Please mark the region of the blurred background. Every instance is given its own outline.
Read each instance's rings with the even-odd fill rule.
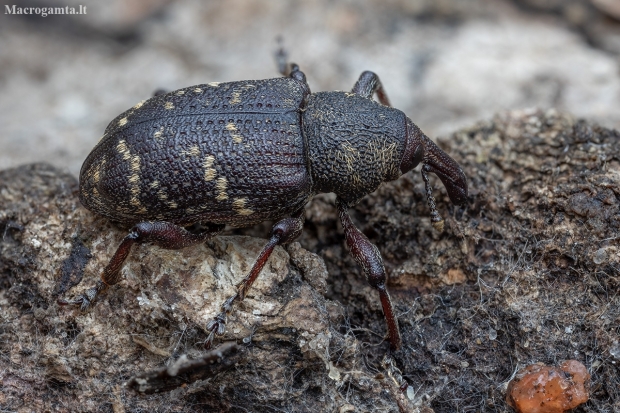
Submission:
[[[610,127],[620,128],[620,0],[336,0],[294,1],[244,0],[211,1],[123,0],[65,0],[61,2],[21,1],[3,3],[0,18],[0,169],[37,161],[46,161],[77,174],[85,157],[99,139],[109,121],[159,88],[170,90],[200,83],[278,77],[274,55],[278,47],[276,39],[280,35],[291,59],[305,72],[313,91],[350,89],[363,70],[374,70],[381,78],[393,105],[402,110],[431,137],[440,139],[456,129],[492,117],[494,113],[512,108],[555,107]],[[44,17],[6,14],[6,4],[23,7],[86,6],[87,15]]]

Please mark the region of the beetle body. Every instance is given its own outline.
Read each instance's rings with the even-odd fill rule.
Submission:
[[[142,102],[115,118],[106,129],[104,135],[85,161],[80,174],[80,199],[87,208],[112,220],[133,226],[102,273],[100,282],[74,301],[58,300],[62,304],[81,304],[84,310],[103,289],[120,281],[120,270],[134,243],[152,243],[168,249],[183,248],[203,241],[219,232],[225,225],[246,226],[267,220],[275,220],[271,237],[245,279],[238,284],[236,293],[221,305],[222,311],[206,326],[210,333],[208,344],[225,331],[226,317],[235,302],[242,300],[276,246],[290,242],[300,235],[303,227],[303,207],[318,192],[334,192],[347,244],[371,284],[379,293],[393,350],[401,346],[398,325],[387,290],[385,270],[378,249],[353,224],[346,210],[384,182],[396,179],[421,163],[433,223],[442,222],[434,203],[427,174],[434,171],[442,181],[453,203],[462,205],[468,196],[466,178],[457,163],[438,147],[402,112],[391,107],[378,77],[373,72],[363,72],[351,92],[329,92],[311,93],[304,74],[294,64],[288,77],[274,79],[198,85],[157,96]],[[190,226],[199,223],[200,230]],[[372,99],[375,93],[380,102]]]
[[[301,83],[290,77],[267,80],[198,85],[154,97],[121,114],[109,124],[102,139],[85,161],[80,174],[80,199],[86,207],[115,221],[131,224],[143,221],[166,221],[181,225],[208,222],[243,226],[286,216],[303,207],[312,194],[312,180],[307,170],[306,149],[301,132],[301,111],[308,94]]]

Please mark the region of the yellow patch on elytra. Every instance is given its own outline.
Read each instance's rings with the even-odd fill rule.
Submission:
[[[240,91],[234,91],[232,94],[231,100],[229,102],[230,105],[235,105],[241,102],[241,101],[240,97],[241,93]]]
[[[116,148],[118,152],[122,155],[123,160],[128,160],[132,157],[131,156],[130,152],[125,140],[120,140],[117,145]]]
[[[209,86],[214,87],[218,87],[221,82],[212,82],[208,83]]]
[[[179,90],[176,94],[177,96],[181,96],[185,94],[185,91],[183,90]]]
[[[123,156],[123,160],[129,161],[129,169],[130,173],[127,178],[129,185],[129,189],[131,192],[131,197],[128,203],[137,208],[134,212],[141,214],[146,213],[146,208],[142,204],[138,198],[140,194],[140,155],[132,155],[126,141],[123,139],[118,142],[115,149]]]
[[[204,177],[205,181],[210,181],[214,179],[217,173],[217,171],[213,168],[209,168],[205,170],[205,172]]]
[[[165,109],[168,110],[174,109],[174,104],[171,102],[166,102],[164,106]]]
[[[218,195],[216,196],[216,200],[221,201],[228,199],[228,196],[226,192],[227,187],[228,183],[226,178],[225,177],[221,177],[217,179],[216,184],[216,188],[218,192]]]
[[[143,100],[141,101],[134,106],[133,105],[133,109],[138,109],[142,107],[146,100]]]
[[[139,172],[140,168],[141,159],[140,159],[139,155],[133,155],[131,158],[130,167],[131,171],[135,173]]]
[[[128,121],[127,117],[123,117],[125,118],[120,119],[118,123],[119,124],[117,125],[121,127],[127,124],[128,122]]]
[[[157,193],[158,200],[159,199],[163,201],[168,199],[168,195],[166,194],[164,190],[160,189]]]
[[[150,185],[150,187],[154,189],[158,188],[160,183],[158,182],[160,181],[157,180],[153,181]]]
[[[215,158],[213,155],[208,155],[205,159],[203,163],[203,166],[206,170],[207,169],[213,166],[213,165]]]
[[[193,146],[186,150],[181,152],[181,154],[189,156],[199,156],[200,154],[200,148],[197,146]]]
[[[203,168],[205,169],[204,176],[205,181],[210,181],[214,179],[217,173],[217,172],[213,167],[214,162],[216,158],[212,155],[208,155],[203,162]]]
[[[203,89],[199,88],[195,88],[193,91],[196,93],[202,93],[203,91]]]
[[[234,142],[238,144],[242,142],[243,141],[243,137],[239,134],[239,132],[234,123],[231,122],[226,125],[226,129],[229,131]]]
[[[176,202],[172,201],[168,202],[167,204],[170,208],[175,209],[179,206],[178,205]]]
[[[192,214],[196,212],[193,208],[186,208],[185,213],[190,214]]]
[[[162,125],[153,135],[154,138],[158,139],[162,136],[164,131],[164,127]]]
[[[91,175],[92,173],[92,182],[96,185],[100,180],[101,174],[101,170],[104,166],[106,162],[105,158],[95,165],[91,165],[89,169],[88,174]]]
[[[95,170],[95,171],[93,175],[93,181],[96,185],[99,182],[100,178],[100,170],[99,165]]]
[[[254,213],[254,211],[248,208],[246,208],[247,198],[236,198],[233,202],[233,209],[240,215],[246,216]]]
[[[227,189],[227,185],[228,183],[226,178],[224,177],[219,177],[216,183],[216,188],[220,191],[224,191]]]

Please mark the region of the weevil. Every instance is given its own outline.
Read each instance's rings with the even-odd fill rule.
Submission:
[[[306,77],[296,64],[291,64],[284,77],[271,79],[202,84],[154,96],[119,115],[108,125],[102,138],[85,160],[80,172],[79,197],[86,208],[109,219],[132,227],[102,272],[100,282],[73,300],[60,299],[58,303],[80,305],[84,311],[103,290],[119,282],[121,268],[133,244],[151,243],[166,249],[180,249],[203,242],[219,233],[225,226],[244,227],[268,220],[274,221],[270,237],[246,277],[237,284],[235,293],[221,305],[221,311],[207,325],[207,347],[211,346],[215,337],[224,334],[227,317],[236,302],[242,301],[276,246],[289,243],[301,235],[304,218],[304,206],[315,194],[333,192],[348,248],[363,271],[370,285],[378,291],[386,322],[391,349],[399,349],[401,341],[397,320],[387,288],[385,268],[378,249],[352,222],[348,210],[384,182],[394,180],[420,164],[433,224],[440,229],[443,222],[435,206],[427,173],[435,173],[443,183],[452,202],[458,205],[466,202],[468,194],[466,177],[459,165],[424,134],[403,112],[391,107],[379,77],[371,71],[363,72],[350,92],[338,91],[311,93]]]

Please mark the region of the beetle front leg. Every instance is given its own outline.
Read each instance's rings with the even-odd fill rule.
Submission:
[[[134,226],[120,244],[112,258],[101,274],[101,280],[93,287],[87,290],[74,300],[58,299],[58,305],[80,305],[82,311],[86,310],[97,296],[109,286],[116,284],[120,281],[120,271],[130,251],[133,244],[151,243],[166,249],[180,249],[203,242],[223,230],[225,225],[213,224],[203,231],[196,233],[192,233],[184,228],[168,222],[140,222]]]
[[[389,294],[387,290],[385,269],[383,263],[380,253],[377,247],[369,241],[367,237],[358,229],[354,225],[347,211],[347,205],[343,202],[337,199],[337,205],[340,219],[342,223],[345,234],[347,245],[356,261],[362,268],[370,285],[377,290],[378,290],[388,330],[389,339],[392,350],[397,350],[401,344],[401,339],[398,324]]]
[[[225,331],[226,327],[227,314],[231,311],[235,302],[243,300],[269,258],[276,246],[290,243],[300,235],[303,229],[303,210],[300,210],[290,218],[282,219],[273,226],[271,238],[260,253],[248,275],[240,282],[236,286],[236,292],[221,305],[221,312],[214,317],[207,325],[206,329],[210,332],[205,345],[206,349],[211,348],[216,335],[223,335]]]
[[[390,102],[379,78],[378,75],[370,71],[364,71],[360,76],[358,80],[353,87],[352,92],[366,98],[372,99],[375,92],[380,103],[386,106],[391,106]]]

